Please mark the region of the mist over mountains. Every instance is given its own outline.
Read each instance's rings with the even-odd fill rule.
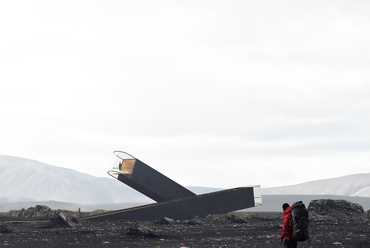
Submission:
[[[54,201],[85,204],[118,203],[128,201],[140,202],[152,200],[118,181],[110,178],[96,177],[69,169],[53,166],[36,161],[27,159],[9,156],[0,156],[0,203],[9,202],[49,201]]]
[[[151,203],[155,201],[140,193],[121,182],[112,178],[97,177],[93,176],[73,170],[50,165],[33,160],[10,156],[0,156],[0,203],[20,202],[53,201],[79,204],[83,205],[142,202]],[[216,188],[198,187],[187,187],[195,193],[200,194],[220,190]]]
[[[21,207],[33,206],[38,202],[56,208],[75,209],[79,206],[91,210],[99,208],[110,210],[123,208],[145,204],[153,203],[154,201],[115,179],[96,177],[73,170],[50,165],[33,160],[10,156],[0,156],[0,212]],[[280,211],[282,201],[291,202],[298,200],[305,200],[307,205],[311,199],[330,198],[341,198],[362,204],[370,201],[370,178],[370,174],[360,174],[328,179],[313,181],[295,185],[270,188],[265,188],[261,185],[263,205],[250,210],[253,211]],[[197,194],[202,194],[222,190],[221,188],[188,186],[187,188]]]
[[[334,178],[312,181],[294,185],[278,187],[268,188],[262,188],[261,192],[264,195],[330,195],[356,196],[365,197],[370,197],[370,172],[365,174],[357,174]]]

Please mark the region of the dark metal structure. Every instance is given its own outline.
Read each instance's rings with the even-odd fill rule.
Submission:
[[[205,194],[197,195],[147,165],[138,159],[124,152],[115,151],[108,171],[108,174],[133,188],[157,202],[157,203],[131,208],[108,212],[106,213],[83,218],[86,220],[131,219],[142,220],[152,220],[161,219],[165,217],[176,219],[190,219],[196,216],[203,217],[209,214],[219,214],[257,206],[262,204],[262,201],[259,186],[242,187]]]
[[[157,202],[161,202],[195,195],[195,194],[157,171],[147,165],[138,159],[137,159],[126,153],[120,152],[114,152],[115,157],[114,157],[109,170],[108,173],[112,176]]]

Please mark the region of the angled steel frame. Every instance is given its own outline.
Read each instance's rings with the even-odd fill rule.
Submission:
[[[197,195],[144,163],[138,159],[127,153],[119,151],[114,151],[111,163],[109,167],[108,174],[138,191],[157,202],[157,203],[131,208],[108,212],[103,214],[86,217],[82,219],[89,220],[127,219],[146,220],[154,220],[166,217],[181,220],[194,218],[195,216],[204,217],[209,214],[220,214],[257,206],[262,204],[262,199],[259,186],[242,187],[214,192],[212,193]]]

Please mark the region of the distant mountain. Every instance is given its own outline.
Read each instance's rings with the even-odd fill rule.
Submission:
[[[262,195],[288,195],[286,194],[295,195],[338,195],[351,196],[370,197],[370,173],[365,174],[358,174],[328,179],[318,180],[294,185],[278,187],[266,188],[261,188]]]
[[[50,165],[33,160],[10,156],[0,156],[0,203],[23,202],[43,202],[41,201],[70,203],[82,205],[110,204],[119,203],[151,203],[155,201],[140,193],[128,186],[114,179],[100,177],[96,177],[70,169],[63,168]],[[202,187],[188,187],[188,189],[197,194],[207,193],[217,191],[222,189]]]
[[[110,210],[152,203],[154,201],[126,185],[114,179],[96,177],[73,170],[45,164],[37,161],[11,156],[0,156],[0,212],[8,211],[10,208],[14,209],[25,208],[39,204],[49,205],[54,209],[62,208],[72,210],[80,206],[85,212],[100,208]],[[292,203],[298,200],[306,200],[309,205],[309,199],[320,199],[328,197],[332,199],[341,198],[346,199],[363,204],[370,201],[370,191],[370,174],[358,174],[335,178],[313,181],[295,185],[261,189],[263,206],[248,209],[248,211],[280,211],[282,202]],[[203,194],[223,190],[222,188],[198,187],[186,187],[196,194]]]
[[[113,203],[86,205],[71,203],[52,201],[34,201],[32,202],[18,202],[4,203],[0,203],[0,214],[7,212],[11,210],[19,210],[23,208],[26,209],[30,207],[34,207],[37,205],[44,205],[49,207],[52,209],[62,209],[74,211],[81,207],[81,211],[91,211],[99,209],[110,210],[116,210],[139,206],[148,204],[148,202],[139,202],[117,203]]]
[[[99,204],[110,203],[133,202],[149,202],[153,201],[124,184],[114,179],[100,177],[96,177],[69,169],[49,165],[36,161],[17,157],[7,156],[0,156],[0,203],[13,202],[52,201],[64,202],[82,204]]]

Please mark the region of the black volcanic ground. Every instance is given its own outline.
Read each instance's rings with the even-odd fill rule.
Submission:
[[[190,224],[186,221],[176,221],[172,224],[157,224],[152,221],[80,221],[81,226],[74,228],[46,228],[47,220],[29,220],[0,217],[1,224],[7,224],[17,230],[13,233],[0,233],[0,247],[180,247],[265,247],[279,247],[279,240],[282,223],[282,215],[276,216],[252,216],[242,213],[241,214],[248,223],[235,223],[223,215],[216,216],[212,218],[201,219],[199,224]],[[310,222],[309,228],[311,239],[311,245],[306,242],[299,243],[298,247],[370,247],[370,223],[368,219],[361,221],[331,222]],[[128,235],[128,230],[139,225],[146,226],[152,230],[154,235],[148,237],[139,235]]]

